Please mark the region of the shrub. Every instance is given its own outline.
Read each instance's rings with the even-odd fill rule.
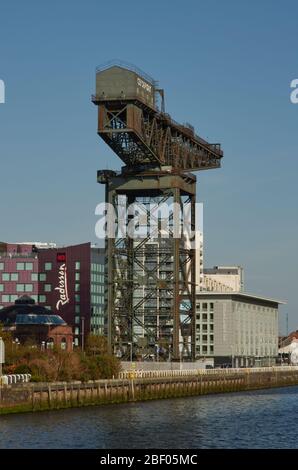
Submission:
[[[17,366],[16,367],[14,370],[14,374],[32,374],[32,370],[31,369],[28,365],[29,364],[21,364]]]

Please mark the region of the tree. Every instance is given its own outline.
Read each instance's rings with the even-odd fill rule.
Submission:
[[[106,337],[102,336],[98,336],[93,334],[90,334],[87,339],[86,344],[86,354],[90,356],[94,356],[103,355],[107,354],[108,350],[108,345]]]

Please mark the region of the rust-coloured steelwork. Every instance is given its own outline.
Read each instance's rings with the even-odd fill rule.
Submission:
[[[150,204],[155,204],[158,209],[161,204],[189,205],[192,230],[195,234],[195,213],[196,177],[190,171],[218,168],[223,154],[219,144],[211,144],[196,135],[192,127],[176,123],[164,110],[164,93],[150,77],[131,67],[113,65],[97,69],[96,94],[92,96],[92,102],[98,106],[98,134],[122,160],[126,165],[119,174],[109,170],[98,171],[98,182],[106,185],[106,200],[117,209],[121,204],[126,210],[131,203],[141,203],[148,218],[153,217],[150,213]],[[106,239],[107,261],[106,265],[107,287],[106,297],[107,329],[110,350],[123,359],[131,358],[153,358],[159,360],[174,359],[187,360],[195,358],[195,250],[181,238],[177,238],[170,229],[168,239],[163,238],[159,227],[156,232],[135,240],[127,236]],[[157,104],[159,95],[162,99],[161,111]],[[170,227],[173,216],[169,214],[167,220]]]

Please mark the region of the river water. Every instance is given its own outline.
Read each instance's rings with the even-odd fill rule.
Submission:
[[[285,388],[173,399],[118,405],[109,405],[59,411],[0,416],[0,448],[65,448],[129,449],[138,448],[175,449],[191,448],[195,449],[212,448],[298,448],[297,424],[298,410],[298,386]]]

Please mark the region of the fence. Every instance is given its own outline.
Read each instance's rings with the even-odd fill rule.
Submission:
[[[272,367],[239,368],[211,369],[197,369],[175,370],[142,370],[138,369],[134,370],[128,370],[120,372],[119,377],[120,379],[143,378],[163,378],[195,376],[206,375],[218,375],[219,377],[223,377],[231,375],[247,373],[247,374],[258,373],[271,372],[275,373],[292,371],[298,371],[298,366],[284,366],[276,367],[272,366]]]
[[[31,374],[13,374],[9,375],[5,375],[0,377],[0,385],[8,385],[20,383],[26,383],[30,382],[31,376]]]

